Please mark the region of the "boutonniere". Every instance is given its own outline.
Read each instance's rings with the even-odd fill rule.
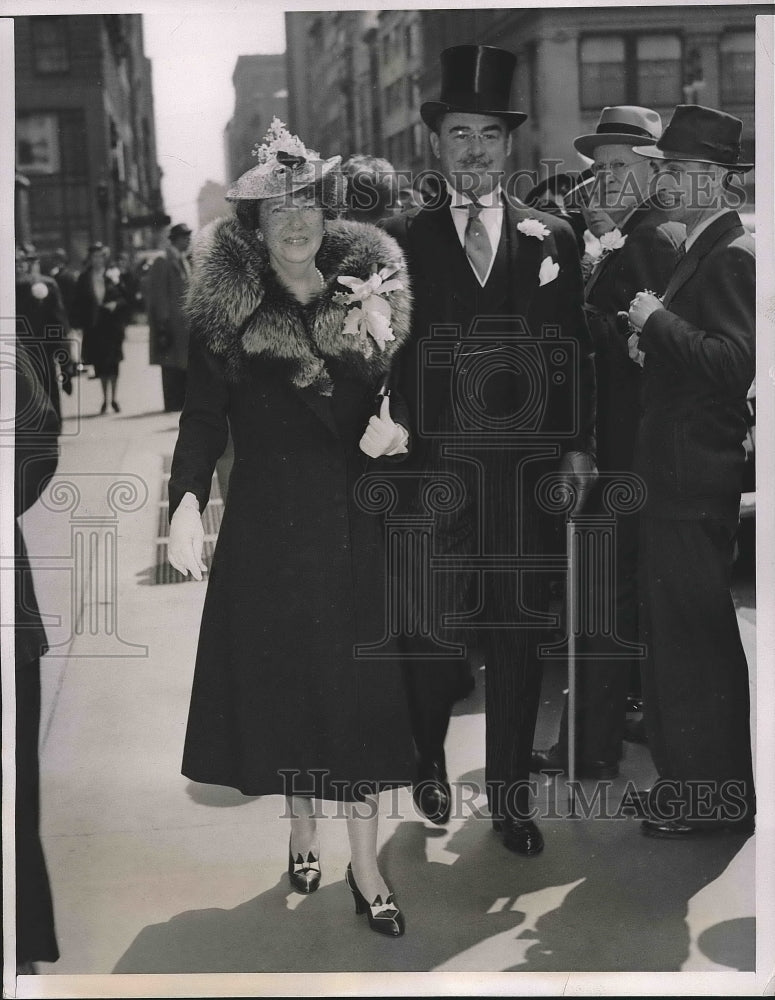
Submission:
[[[548,256],[543,259],[539,271],[539,287],[554,281],[558,276],[560,268],[558,263],[554,261],[552,257]]]
[[[404,285],[400,280],[392,277],[399,269],[399,265],[386,265],[366,279],[345,275],[338,276],[337,281],[352,291],[348,293],[338,292],[333,295],[333,301],[339,304],[351,306],[347,313],[343,330],[343,335],[356,337],[366,358],[370,358],[374,352],[369,337],[376,343],[380,351],[384,351],[387,343],[395,339],[390,323],[391,315],[391,307],[388,297],[392,292],[403,289]]]
[[[115,266],[107,268],[105,274],[114,284],[118,284],[120,282],[121,274],[120,269]]]
[[[551,230],[539,220],[534,218],[528,218],[517,224],[518,231],[525,235],[534,237],[542,241],[546,236],[550,235]]]
[[[31,294],[37,299],[41,301],[47,297],[49,293],[47,285],[44,282],[38,281],[31,285]]]
[[[617,228],[604,234],[598,239],[601,247],[602,256],[605,256],[615,250],[621,249],[627,240],[627,236],[623,235],[619,229]]]

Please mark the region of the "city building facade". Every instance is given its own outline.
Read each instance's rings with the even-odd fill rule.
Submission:
[[[439,54],[448,46],[467,43],[489,44],[509,49],[518,56],[512,91],[512,107],[528,112],[529,120],[514,133],[511,170],[527,172],[517,194],[526,195],[531,174],[537,181],[557,170],[581,170],[585,165],[572,146],[573,137],[594,130],[601,109],[606,105],[640,104],[656,108],[666,121],[677,103],[699,103],[724,110],[744,120],[744,160],[754,153],[754,46],[756,14],[768,13],[765,5],[702,6],[701,13],[692,6],[588,8],[551,9],[468,8],[423,10],[287,12],[286,25],[290,119],[295,129],[325,154],[359,152],[387,157],[397,169],[416,172],[434,165],[425,128],[420,124],[419,105],[439,96]],[[747,184],[753,194],[752,175]]]
[[[230,204],[225,200],[226,186],[208,179],[200,190],[197,199],[198,227],[201,228],[217,218],[230,214]]]
[[[18,199],[17,230],[44,255],[62,246],[76,264],[85,257],[89,243],[100,240],[117,252],[159,245],[163,225],[170,220],[164,215],[157,156],[150,60],[144,54],[142,16],[138,14],[25,16],[14,17],[16,76],[16,173],[27,182],[26,186],[17,182]]]
[[[234,112],[224,131],[227,180],[232,181],[257,163],[251,153],[253,146],[262,140],[273,117],[286,121],[288,111],[285,54],[239,55],[232,77],[235,94]]]

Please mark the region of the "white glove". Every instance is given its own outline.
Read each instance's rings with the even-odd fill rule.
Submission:
[[[389,410],[389,395],[384,395],[381,405],[379,416],[374,415],[370,417],[367,427],[359,443],[360,449],[371,458],[402,454],[406,454],[408,450],[407,446],[409,435],[406,429],[392,420]]]
[[[197,500],[193,493],[187,492],[182,499],[171,520],[168,547],[168,560],[173,567],[185,576],[190,572],[194,579],[201,581],[203,572],[208,568],[202,559],[204,532]]]

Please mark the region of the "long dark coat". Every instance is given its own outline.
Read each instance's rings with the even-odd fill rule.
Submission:
[[[179,254],[173,247],[169,247],[165,255],[156,259],[150,270],[146,286],[146,299],[149,328],[149,342],[150,364],[186,370],[189,347],[189,332],[188,321],[184,311],[184,302],[189,281],[189,277]]]
[[[16,846],[16,961],[56,961],[59,957],[50,884],[39,829],[39,738],[41,699],[40,659],[48,650],[47,639],[36,599],[31,568],[20,525],[14,520],[14,600],[16,732],[15,736],[16,780],[15,840]],[[16,393],[14,512],[16,519],[38,500],[57,468],[59,419],[38,373],[38,358],[17,338],[16,355]]]
[[[411,745],[400,673],[396,663],[354,657],[355,644],[380,642],[386,630],[381,522],[355,502],[355,483],[371,463],[357,447],[393,354],[409,333],[409,293],[402,255],[395,242],[372,226],[349,222],[331,223],[316,260],[327,286],[303,308],[276,280],[262,244],[234,220],[219,220],[201,234],[188,303],[192,331],[187,402],[182,412],[169,489],[171,513],[188,490],[206,506],[214,466],[231,429],[235,455],[225,512],[210,573],[199,641],[182,772],[194,780],[233,786],[248,794],[311,794],[324,798],[357,798],[360,780],[393,787],[411,781]],[[395,340],[367,358],[355,340],[342,332],[347,308],[334,300],[340,274],[362,277],[391,262],[399,264],[404,290],[390,293]]]
[[[643,671],[645,717],[653,759],[660,777],[678,782],[707,781],[719,814],[711,818],[687,783],[682,789],[690,820],[715,818],[752,824],[755,804],[751,749],[748,669],[731,592],[732,546],[738,522],[746,429],[746,394],[755,374],[756,270],[754,241],[734,211],[727,211],[703,230],[676,268],[663,297],[664,308],[654,311],[643,326],[639,346],[644,352],[644,407],[634,465],[647,484],[647,500],[641,520],[640,547],[641,618],[648,655]]]
[[[57,283],[51,277],[40,275],[24,275],[16,279],[16,334],[26,351],[30,364],[34,367],[36,377],[41,381],[58,417],[61,418],[61,402],[58,366],[64,367],[69,360],[70,352],[68,341],[70,329],[64,303]]]
[[[98,302],[93,287],[91,269],[87,268],[79,276],[76,288],[75,310],[79,325],[83,332],[81,361],[94,366],[96,375],[103,377],[114,377],[117,373],[119,364],[123,357],[123,344],[131,310],[131,297],[122,277],[115,281],[107,273],[115,269],[107,268],[105,275],[105,295],[102,303]],[[105,307],[111,303],[115,303],[115,309],[111,310]]]

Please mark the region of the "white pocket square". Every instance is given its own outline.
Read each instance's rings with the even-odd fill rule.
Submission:
[[[553,260],[551,256],[543,258],[539,272],[539,287],[551,282],[556,279],[560,269],[559,264]]]

